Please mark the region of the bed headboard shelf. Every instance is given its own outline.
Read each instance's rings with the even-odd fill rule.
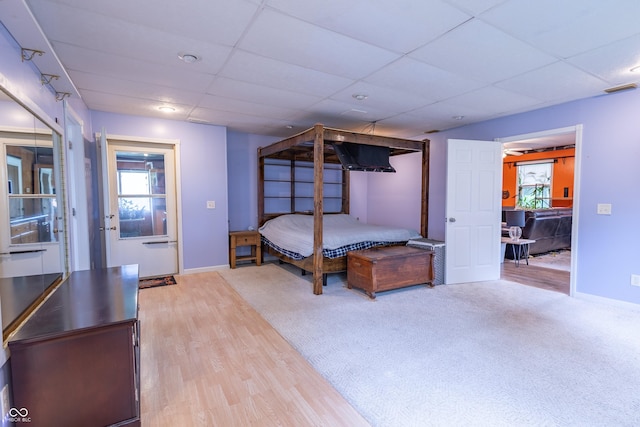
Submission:
[[[323,218],[324,213],[349,213],[349,171],[340,168],[341,179],[328,178],[325,169],[336,169],[334,165],[340,165],[340,161],[333,148],[333,144],[350,143],[389,147],[389,155],[393,156],[415,152],[422,152],[422,170],[421,179],[422,189],[420,234],[427,236],[428,212],[428,184],[429,140],[419,141],[361,133],[324,127],[321,123],[314,127],[265,147],[258,148],[258,221],[260,226],[268,220],[283,214],[293,213],[312,213],[314,217],[313,294],[322,294],[323,268],[322,242]],[[265,167],[269,167],[270,158],[288,162],[289,176],[281,181],[290,187],[287,195],[265,195],[265,182],[275,181],[269,178],[265,179]],[[265,202],[278,198],[291,198],[287,212],[275,212],[265,209]],[[312,210],[305,209],[301,212],[295,204],[302,199],[312,200]],[[312,179],[297,176],[298,167],[312,168]],[[313,184],[313,194],[300,195],[298,190],[301,185]],[[339,198],[340,209],[325,209],[325,204],[335,204]],[[336,186],[340,186],[340,195],[334,192]]]

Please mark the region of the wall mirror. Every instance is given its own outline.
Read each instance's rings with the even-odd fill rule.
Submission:
[[[65,200],[61,184],[62,158],[61,135],[35,115],[13,97],[0,88],[0,159],[0,212],[0,305],[4,342],[13,331],[46,296],[67,273],[68,266],[65,232]]]

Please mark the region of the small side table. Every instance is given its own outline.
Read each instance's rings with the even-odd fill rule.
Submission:
[[[514,262],[518,267],[521,259],[523,255],[527,265],[528,265],[529,250],[529,246],[531,243],[535,243],[536,240],[528,239],[520,239],[514,240],[509,237],[502,237],[501,240],[502,243],[511,244],[513,257],[514,257]],[[519,248],[516,250],[516,246]]]
[[[229,232],[229,255],[230,265],[232,269],[236,268],[236,261],[255,261],[257,266],[261,266],[261,239],[258,231],[246,230],[248,231],[233,231]],[[236,256],[236,248],[240,246],[251,246],[251,255],[241,256]]]

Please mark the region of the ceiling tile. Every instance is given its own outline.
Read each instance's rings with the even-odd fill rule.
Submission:
[[[562,58],[566,58],[610,43],[630,36],[638,32],[638,16],[640,16],[640,3],[636,0],[588,0],[574,1],[542,0],[510,0],[482,15],[482,19],[530,44]]]
[[[220,1],[202,0],[174,1],[136,0],[138,1],[125,0],[93,1],[82,0],[26,0],[40,22],[49,20],[48,16],[38,12],[44,9],[43,3],[53,3],[58,7],[64,4],[81,10],[92,11],[109,17],[127,21],[136,25],[161,30],[184,37],[215,42],[227,46],[234,46],[237,42],[246,27],[251,21],[259,7],[257,3],[244,0],[225,1],[222,5]],[[69,13],[63,21],[53,20],[63,25],[91,25],[74,19],[73,14]]]
[[[222,96],[205,95],[199,104],[201,107],[214,110],[238,113],[268,118],[285,118],[293,116],[297,110],[290,108],[281,108],[273,105],[263,104],[241,100],[221,97]]]
[[[587,97],[591,94],[604,90],[607,86],[606,82],[563,62],[558,62],[496,84],[496,86],[507,90],[525,95],[531,98],[546,102],[567,101]]]
[[[351,105],[355,108],[378,112],[383,117],[393,116],[399,113],[410,111],[416,108],[421,107],[432,102],[430,100],[416,94],[398,91],[394,89],[365,82],[359,82],[355,84],[331,97],[331,99]],[[368,97],[360,102],[354,98],[354,95],[364,95]]]
[[[584,53],[567,59],[567,62],[575,65],[580,68],[597,76],[608,82],[611,86],[640,81],[640,72],[630,72],[631,68],[640,66],[640,35],[636,35],[631,37]]]
[[[362,78],[397,58],[398,55],[374,46],[316,26],[271,10],[264,10],[251,27],[239,45],[241,49],[289,63],[335,75],[351,78]]]
[[[67,6],[45,2],[39,12],[47,14],[49,19],[45,20],[43,26],[51,41],[134,59],[171,66],[184,67],[184,63],[178,59],[178,54],[187,52],[196,54],[202,59],[190,66],[201,72],[217,73],[231,52],[231,48],[176,35],[149,27],[139,25],[126,21],[87,11],[71,8]],[[74,16],[75,25],[68,22],[68,16]]]
[[[387,1],[355,0],[327,0],[314,2],[294,0],[269,0],[268,5],[285,13],[322,27],[371,44],[396,52],[407,53],[441,35],[469,19],[469,15],[439,0],[403,0]]]
[[[411,123],[411,118],[422,125],[422,132],[426,132],[434,130],[444,130],[487,119],[492,117],[492,114],[480,109],[459,105],[455,105],[443,102],[438,102],[413,111],[407,114],[407,118]]]
[[[307,107],[319,101],[321,98],[315,96],[302,94],[268,87],[260,85],[223,78],[218,78],[214,82],[207,90],[207,94],[213,95],[250,102],[260,103],[277,107],[294,109]]]
[[[164,66],[147,62],[99,52],[66,44],[55,43],[54,47],[59,55],[64,58],[63,62],[72,77],[74,71],[80,71],[97,75],[94,84],[100,85],[100,76],[106,76],[117,79],[150,83],[157,85],[194,91],[204,92],[214,78],[211,74],[199,73],[184,63],[180,67]]]
[[[159,101],[157,102],[184,104],[196,104],[202,99],[203,95],[201,92],[168,87],[145,82],[137,82],[109,77],[110,76],[100,76],[100,86],[94,85],[96,77],[94,74],[78,71],[73,71],[73,77],[74,81],[79,89],[131,97]]]
[[[527,109],[532,109],[542,103],[537,99],[496,87],[485,87],[478,90],[471,92],[446,100],[442,104],[462,107],[481,112],[488,116],[503,114],[507,111],[523,111]],[[491,99],[491,103],[486,101]],[[459,114],[465,116],[466,114]]]
[[[365,78],[364,81],[377,84],[420,96],[435,101],[458,95],[479,88],[485,84],[479,81],[466,78],[459,74],[447,71],[408,57],[404,57]]]
[[[177,110],[169,115],[157,109],[164,104],[146,99],[116,95],[88,90],[83,90],[83,100],[94,105],[95,110],[134,115],[150,117],[159,117],[177,120],[187,120],[191,107],[188,105],[180,105],[173,103],[170,105]]]
[[[489,83],[499,81],[522,73],[531,69],[543,66],[555,61],[556,59],[518,40],[479,20],[473,20],[459,27],[433,42],[413,52],[409,56],[454,73],[460,73],[474,79]]]
[[[299,92],[321,97],[327,97],[353,83],[353,80],[287,63],[242,51],[236,51],[219,75],[233,79],[275,88],[283,88],[295,92]]]
[[[447,0],[447,2],[475,16],[476,16],[504,2],[506,0]]]

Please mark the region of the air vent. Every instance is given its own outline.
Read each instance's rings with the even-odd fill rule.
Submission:
[[[637,88],[637,85],[634,83],[629,83],[631,84],[627,84],[605,89],[604,92],[609,93],[613,93]]]

